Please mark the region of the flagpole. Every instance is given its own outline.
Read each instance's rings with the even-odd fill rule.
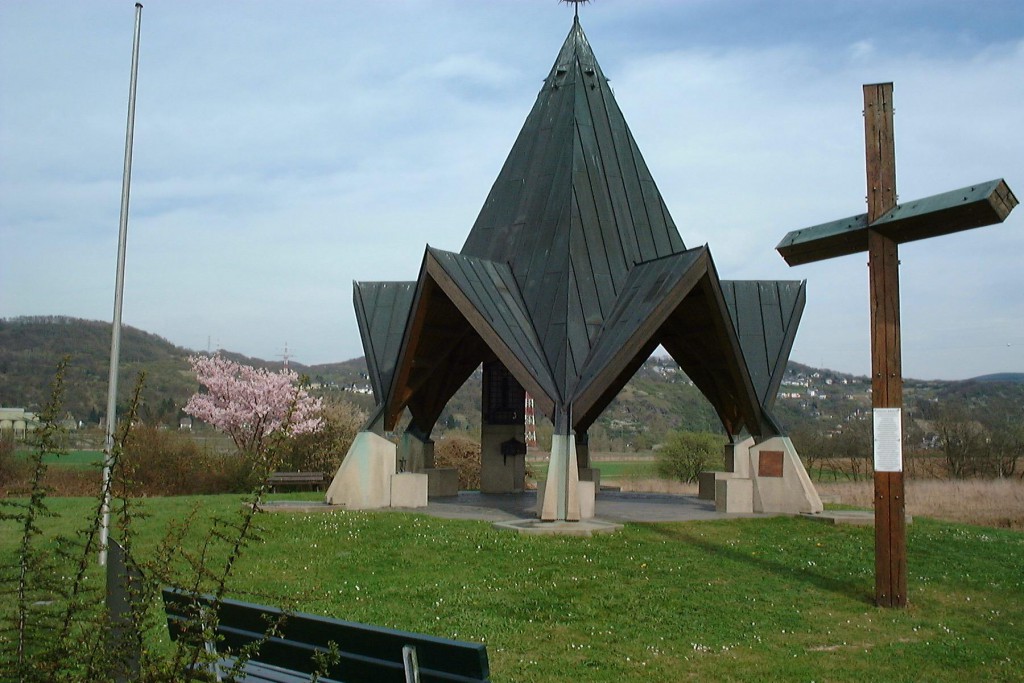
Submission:
[[[118,253],[112,331],[105,442],[104,449],[102,518],[100,533],[99,565],[106,565],[110,517],[110,479],[117,419],[116,410],[125,263],[135,111],[142,3],[135,3],[135,20],[127,124],[120,215]]]

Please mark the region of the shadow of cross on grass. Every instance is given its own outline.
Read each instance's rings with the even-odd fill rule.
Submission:
[[[672,523],[648,525],[652,531],[665,539],[703,549],[708,555],[736,564],[749,566],[754,572],[739,578],[770,592],[773,578],[782,584],[796,582],[867,604],[875,604],[870,571],[873,567],[870,539],[864,530],[850,530],[852,534],[837,535],[834,529],[799,519],[777,517],[765,519],[680,524]],[[821,535],[821,529],[828,529],[832,532],[819,542],[796,539]],[[844,544],[843,540],[853,540],[859,532],[865,542]],[[863,577],[846,570],[855,566],[863,567]],[[801,548],[813,542],[813,556]],[[723,561],[721,570],[728,572],[729,566]],[[743,547],[729,546],[730,541],[738,543]]]

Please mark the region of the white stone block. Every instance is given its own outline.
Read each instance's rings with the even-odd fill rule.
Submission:
[[[595,515],[596,499],[596,486],[594,481],[578,481],[578,494],[580,509],[580,519],[593,519]]]
[[[753,512],[753,483],[751,479],[734,478],[716,480],[716,493],[715,497],[716,511],[724,513],[740,514]]]
[[[350,509],[375,509],[391,506],[391,477],[396,473],[397,451],[395,444],[374,433],[366,431],[358,433],[326,493],[325,499],[328,504],[345,506]]]
[[[416,473],[404,472],[391,475],[391,507],[414,508],[421,508],[428,506],[428,475],[423,473]]]

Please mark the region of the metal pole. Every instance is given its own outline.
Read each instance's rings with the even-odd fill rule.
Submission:
[[[105,565],[107,557],[107,540],[109,536],[110,508],[109,487],[117,417],[116,410],[124,278],[129,204],[135,110],[142,4],[136,3],[135,20],[126,137],[120,215],[118,252],[112,332],[105,443],[104,451],[102,520],[100,534],[99,565]]]

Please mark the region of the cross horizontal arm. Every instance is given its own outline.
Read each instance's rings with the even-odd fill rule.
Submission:
[[[868,228],[875,230],[898,243],[902,243],[977,228],[1002,222],[1019,202],[1003,179],[998,179],[897,205],[870,225],[865,214],[789,232],[776,248],[790,266],[798,265],[865,251],[868,247]]]

